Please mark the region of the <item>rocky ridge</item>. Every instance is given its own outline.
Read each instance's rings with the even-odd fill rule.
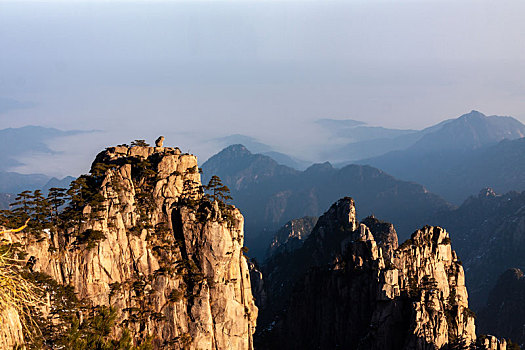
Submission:
[[[59,285],[72,286],[78,299],[89,301],[91,306],[104,305],[117,309],[119,327],[112,331],[111,337],[118,337],[125,327],[137,341],[151,338],[155,348],[178,349],[253,349],[252,336],[258,314],[251,292],[247,261],[242,252],[244,238],[243,227],[244,219],[238,209],[206,198],[201,192],[200,176],[196,156],[181,153],[179,148],[136,146],[110,147],[97,156],[91,168],[91,174],[80,178],[78,195],[90,198],[79,209],[76,222],[63,229],[53,230],[38,239],[27,233],[12,235],[7,239],[23,243],[33,270],[51,276]]]
[[[396,233],[392,225],[371,217],[358,224],[355,213],[355,206],[352,198],[343,198],[334,204],[318,221],[313,231],[300,248],[290,254],[263,266],[268,297],[274,304],[280,300],[278,307],[263,307],[255,343],[262,349],[303,349],[334,348],[357,349],[426,349],[474,347],[492,349],[505,349],[507,344],[492,337],[476,338],[475,315],[469,308],[463,268],[451,246],[449,235],[443,228],[428,226],[414,232],[409,240],[398,246]]]
[[[360,203],[359,218],[363,218],[372,214],[394,223],[402,238],[408,238],[411,232],[425,223],[429,216],[439,211],[451,208],[450,204],[438,196],[429,192],[420,185],[399,180],[380,170],[369,166],[349,165],[337,170],[328,162],[313,165],[301,172],[278,164],[271,158],[258,154],[251,154],[244,146],[234,145],[223,150],[205,162],[202,166],[205,174],[217,174],[231,190],[237,206],[242,209],[245,216],[248,244],[251,248],[251,254],[259,259],[263,259],[274,232],[291,219],[307,216],[318,216],[336,200],[350,193]]]
[[[305,239],[309,236],[317,221],[318,217],[307,217],[309,216],[298,219],[294,219],[289,221],[278,230],[271,243],[267,252],[267,256],[269,257],[275,254],[284,253],[288,253],[300,247]]]

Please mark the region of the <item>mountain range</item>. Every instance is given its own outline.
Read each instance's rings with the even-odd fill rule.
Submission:
[[[347,126],[344,120],[332,120],[327,126],[327,119],[322,123],[333,135],[342,139],[347,139],[351,141],[342,146],[327,149],[324,155],[325,159],[331,160],[338,164],[346,164],[351,161],[355,161],[383,156],[388,159],[391,153],[395,151],[419,154],[449,151],[462,151],[471,150],[494,144],[505,139],[517,139],[525,136],[525,126],[513,117],[486,116],[480,112],[474,110],[457,118],[449,119],[421,130],[410,130],[388,129],[380,127],[374,127],[358,124],[354,121]]]
[[[2,249],[19,268],[1,265],[26,284],[9,283],[8,292],[20,288],[43,306],[36,316],[39,323],[25,325],[43,329],[33,337],[27,336],[20,321],[24,316],[24,298],[11,298],[1,310],[0,347],[9,348],[22,344],[37,348],[43,343],[53,348],[98,349],[260,349],[466,349],[500,350],[516,348],[511,342],[476,332],[476,318],[470,307],[464,278],[469,273],[452,247],[455,237],[439,226],[423,226],[419,221],[435,211],[464,217],[473,224],[486,209],[501,215],[509,211],[504,203],[513,202],[512,209],[520,203],[486,190],[466,206],[455,209],[417,184],[400,181],[373,167],[352,165],[337,170],[328,163],[314,165],[303,172],[288,168],[263,155],[254,155],[241,145],[231,146],[210,159],[204,178],[224,169],[224,180],[239,196],[232,205],[219,199],[228,192],[217,179],[203,193],[197,158],[175,147],[119,146],[108,148],[98,154],[90,170],[70,187],[72,195],[63,212],[34,198],[14,212],[0,212]],[[369,209],[356,208],[355,200],[345,195],[328,204],[319,218],[307,217],[293,221],[276,235],[270,258],[258,272],[256,263],[245,258],[244,239],[252,235],[248,229],[253,219],[243,217],[239,208],[271,208],[269,219],[279,221],[290,215],[316,209],[341,192],[356,194]],[[409,227],[410,220],[419,226],[401,245],[394,225],[371,216],[358,220],[375,208]],[[500,307],[506,290],[491,299],[502,320],[508,319],[507,309]],[[501,223],[512,232],[523,224],[511,215]],[[522,276],[516,271],[517,291]],[[485,206],[484,198],[497,198]]]
[[[469,307],[467,290],[464,284],[465,273],[457,254],[453,251],[448,232],[440,227],[426,226],[414,232],[408,240],[399,245],[393,224],[369,217],[359,222],[356,218],[355,202],[347,197],[338,200],[320,217],[312,231],[296,249],[276,251],[262,266],[262,279],[252,279],[252,288],[259,307],[258,327],[254,339],[256,349],[475,349],[506,349],[506,345],[511,343],[488,336],[476,338],[475,315]],[[487,339],[490,347],[484,346]]]
[[[525,190],[525,138],[525,125],[514,118],[503,116],[487,116],[477,111],[472,111],[457,118],[448,119],[422,130],[404,130],[370,126],[360,121],[352,120],[319,119],[316,123],[332,135],[332,140],[325,140],[325,145],[320,147],[321,158],[332,161],[336,169],[351,164],[368,165],[382,170],[401,180],[412,181],[423,185],[430,191],[457,205],[461,204],[465,199],[486,187],[490,187],[499,192],[505,192],[513,190]],[[268,155],[280,164],[298,170],[305,170],[308,163],[272,149],[272,147],[246,135],[232,135],[218,139],[220,145],[242,144],[247,143],[246,148],[254,153]]]
[[[525,309],[522,304],[525,299],[525,281],[522,270],[525,266],[525,192],[511,192],[504,194],[499,194],[488,188],[481,191],[478,195],[469,197],[460,207],[440,212],[427,221],[433,225],[445,228],[449,233],[450,240],[465,271],[465,280],[469,295],[469,307],[478,314],[477,323],[482,334],[490,333],[499,337],[510,338],[521,344],[525,344],[525,334],[523,330],[525,315]],[[290,266],[290,260],[308,239],[314,228],[311,224],[315,218],[302,218],[290,221],[275,233],[274,239],[268,249],[269,253],[266,259],[259,267],[271,279],[265,281],[265,299],[272,298],[271,290],[276,288],[288,274],[283,272]],[[383,230],[377,227],[386,226],[373,217],[361,221],[374,232]],[[275,313],[263,304],[261,323],[268,319],[268,312]]]
[[[476,193],[484,187],[491,187],[500,192],[525,189],[525,125],[510,117],[485,116],[479,112],[473,111],[456,119],[442,122],[440,128],[425,135],[407,149],[387,153],[377,157],[359,161],[358,164],[366,164],[377,167],[401,179],[418,182],[433,192],[456,204],[460,204],[469,196]]]
[[[406,237],[429,216],[436,212],[451,207],[446,201],[417,184],[399,180],[376,168],[359,165],[349,165],[337,170],[329,162],[313,165],[304,171],[299,171],[279,164],[268,156],[257,154],[253,154],[241,145],[231,145],[212,157],[202,165],[203,173],[203,183],[207,182],[212,175],[218,175],[230,189],[236,204],[243,212],[246,218],[247,243],[255,256],[263,256],[267,245],[275,230],[290,219],[306,216],[318,216],[336,199],[350,194],[361,203],[358,217],[364,217],[373,214],[378,215],[396,224],[402,237]]]

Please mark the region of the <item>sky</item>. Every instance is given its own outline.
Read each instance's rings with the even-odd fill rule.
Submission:
[[[250,135],[279,150],[308,160],[329,136],[314,122],[320,118],[353,119],[385,127],[419,129],[476,109],[486,114],[509,115],[525,122],[525,34],[525,1],[428,1],[249,1],[10,1],[0,0],[0,129],[28,125],[99,131],[53,141],[50,145],[57,153],[50,155],[28,155],[22,160],[27,164],[13,170],[64,176],[86,172],[95,154],[107,146],[142,138],[152,142],[159,134],[166,136],[166,144],[194,153],[203,161],[218,150],[212,139],[234,134]]]

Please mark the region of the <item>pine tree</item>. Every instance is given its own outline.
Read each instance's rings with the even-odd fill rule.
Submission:
[[[51,220],[54,225],[57,226],[59,225],[59,215],[60,209],[66,202],[67,193],[66,195],[66,189],[53,187],[49,189],[47,199],[51,207]]]
[[[147,147],[150,145],[144,141],[146,140],[138,139],[140,140],[135,140],[131,142],[131,146],[134,147],[134,146],[143,147]]]
[[[211,194],[206,195],[208,198],[214,201],[226,202],[232,199],[230,195],[230,190],[227,186],[223,184],[221,179],[217,175],[213,175],[208,184],[203,188],[207,191],[211,191]]]

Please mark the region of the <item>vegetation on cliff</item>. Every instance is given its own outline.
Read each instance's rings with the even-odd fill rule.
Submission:
[[[140,349],[226,348],[226,344],[234,344],[238,348],[251,348],[251,336],[255,327],[256,310],[250,290],[249,275],[243,248],[242,215],[230,203],[229,189],[215,176],[205,187],[200,184],[200,172],[194,156],[183,154],[177,148],[149,147],[138,139],[131,147],[123,146],[109,148],[98,155],[88,173],[73,181],[69,189],[52,188],[46,196],[40,191],[25,191],[18,195],[12,209],[0,212],[0,225],[10,229],[27,221],[27,228],[9,235],[10,245],[19,247],[26,277],[35,287],[43,306],[32,308],[31,313],[38,336],[24,337],[29,348],[108,349]]]

